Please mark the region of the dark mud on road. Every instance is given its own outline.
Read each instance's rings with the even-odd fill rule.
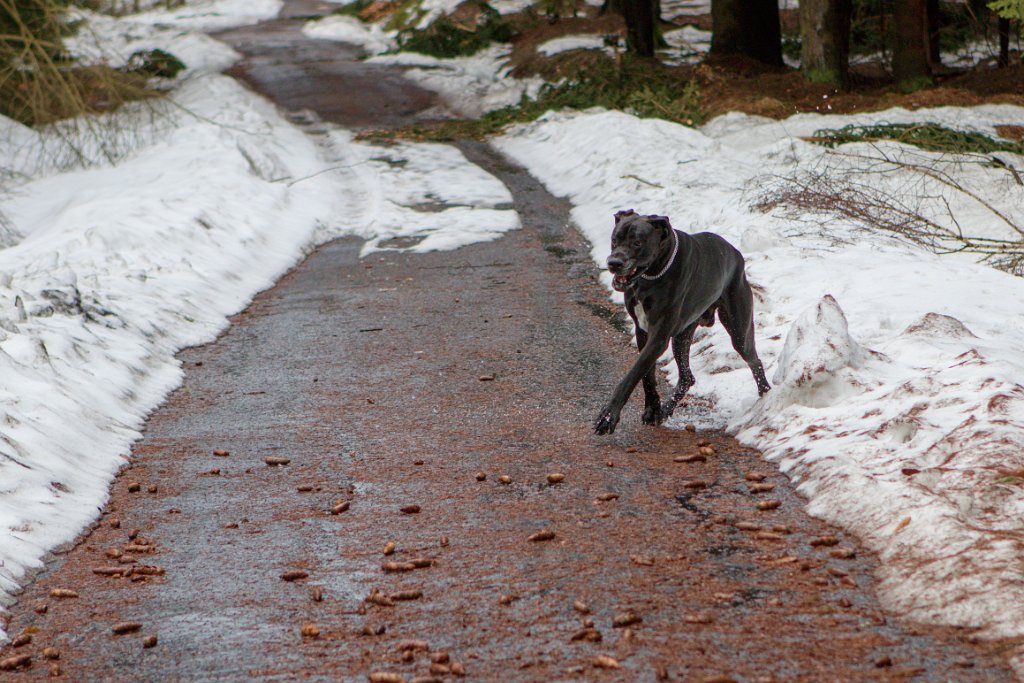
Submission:
[[[510,185],[525,227],[496,241],[441,254],[384,253],[360,260],[357,240],[340,240],[325,246],[256,300],[216,343],[182,352],[186,381],[152,418],[97,527],[27,588],[8,625],[12,635],[31,634],[31,642],[1,655],[31,654],[33,665],[10,678],[46,677],[52,665],[73,681],[364,680],[374,671],[423,680],[527,681],[1012,680],[996,650],[969,643],[970,633],[890,624],[873,598],[873,559],[852,540],[802,513],[804,503],[772,465],[724,436],[641,427],[635,401],[613,438],[595,437],[589,422],[635,354],[595,278],[587,244],[567,225],[568,207],[482,145],[466,144],[463,151]],[[323,112],[335,95],[322,89],[296,97]],[[113,626],[133,622],[139,629],[117,636]],[[44,660],[44,647],[57,648],[60,660]],[[72,589],[79,597],[53,597],[53,589]]]

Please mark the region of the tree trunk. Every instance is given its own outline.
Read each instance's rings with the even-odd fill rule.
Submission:
[[[782,65],[781,32],[777,0],[712,0],[712,39],[710,51],[712,55],[744,55],[771,65]]]
[[[624,0],[622,7],[627,30],[627,39],[626,44],[627,52],[644,57],[653,57],[655,53],[655,3],[651,0]]]
[[[898,0],[894,2],[893,21],[893,48],[892,69],[898,87],[904,90],[915,90],[931,83],[928,59],[928,53],[926,0]]]
[[[941,56],[939,38],[939,32],[941,24],[939,0],[927,0],[926,4],[927,30],[930,64],[933,68],[941,65]]]
[[[799,5],[801,41],[801,71],[809,81],[831,84],[844,89],[848,88],[848,66],[850,27],[852,12],[852,0],[801,0]]]
[[[999,54],[997,63],[999,67],[1005,67],[1009,65],[1009,48],[1010,22],[1009,18],[1000,17],[998,21],[999,45]]]

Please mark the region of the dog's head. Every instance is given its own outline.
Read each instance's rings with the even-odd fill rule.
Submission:
[[[667,217],[655,215],[640,215],[631,209],[615,213],[615,225],[611,240],[611,253],[607,260],[608,269],[614,275],[612,285],[617,291],[623,291],[640,275],[656,262],[660,254],[671,246],[672,227]]]

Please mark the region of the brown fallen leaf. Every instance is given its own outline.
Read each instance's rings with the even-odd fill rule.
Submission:
[[[894,530],[894,533],[897,533],[901,531],[909,525],[912,519],[911,517],[907,517],[902,520],[897,525]]]

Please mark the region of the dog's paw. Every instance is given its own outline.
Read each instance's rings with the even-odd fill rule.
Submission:
[[[668,420],[673,414],[678,404],[678,401],[674,399],[669,399],[661,403],[660,410],[662,421]]]
[[[663,410],[663,406],[656,403],[646,406],[642,416],[642,422],[647,425],[656,425],[660,424],[668,417]]]
[[[599,417],[595,420],[594,427],[595,432],[600,435],[605,435],[613,433],[619,421],[619,412],[607,407],[600,413]]]

